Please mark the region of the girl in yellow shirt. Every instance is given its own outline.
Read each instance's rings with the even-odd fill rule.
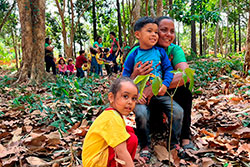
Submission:
[[[97,118],[91,126],[89,130],[86,135],[83,145],[82,155],[82,159],[83,167],[113,167],[117,166],[118,161],[120,163],[119,166],[128,167],[134,167],[133,161],[138,143],[138,140],[133,131],[133,128],[129,127],[126,127],[124,120],[122,116],[124,115],[128,115],[135,107],[138,95],[138,89],[131,79],[125,77],[121,77],[114,81],[111,87],[108,95],[108,99],[110,103],[110,107],[104,110]]]

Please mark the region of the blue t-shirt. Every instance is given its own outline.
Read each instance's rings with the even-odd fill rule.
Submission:
[[[129,55],[124,63],[123,77],[124,76],[130,77],[133,72],[135,64],[139,62],[140,60],[143,64],[144,63],[148,61],[152,61],[153,63],[153,67],[152,65],[153,70],[150,74],[150,80],[152,81],[153,78],[157,76],[161,77],[165,86],[169,87],[170,84],[173,78],[173,73],[169,72],[173,70],[173,68],[164,49],[160,47],[154,46],[151,49],[145,50],[138,48],[136,49],[130,54]]]

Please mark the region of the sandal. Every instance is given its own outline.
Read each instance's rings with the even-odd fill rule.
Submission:
[[[170,149],[173,150],[171,149],[176,149],[177,150],[177,154],[179,158],[183,159],[186,158],[186,153],[184,149],[182,148],[177,144],[176,144]]]
[[[150,151],[145,149],[146,150],[142,150],[140,153],[140,157],[144,158],[147,164],[149,163],[151,158],[151,154]]]
[[[191,149],[196,151],[199,150],[195,147],[194,143],[190,140],[189,139],[189,144],[184,145],[181,147],[185,150],[186,149]]]

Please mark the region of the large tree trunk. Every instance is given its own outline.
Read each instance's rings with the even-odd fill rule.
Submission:
[[[151,17],[153,17],[154,19],[155,15],[154,4],[154,0],[150,0],[150,11]]]
[[[227,31],[225,43],[226,44],[225,53],[225,58],[229,52],[228,44],[229,34],[229,20],[228,16],[229,18],[228,14],[227,12]]]
[[[199,43],[200,41],[200,56],[204,55],[203,54],[203,51],[202,46],[203,48],[202,39],[202,18],[200,18],[200,28],[199,26],[200,29],[199,31],[200,39]],[[202,15],[202,0],[200,2],[200,15]]]
[[[119,0],[116,0],[117,4],[117,9],[118,23],[118,28],[119,32],[118,30],[119,43],[121,47],[122,45],[122,36],[121,21],[120,6]]]
[[[163,6],[162,0],[157,0],[157,17],[162,16]]]
[[[18,81],[17,79],[16,83],[24,81],[28,81],[31,83],[42,83],[46,75],[44,62],[45,48],[45,0],[32,0],[28,1],[24,0],[18,0],[19,16],[20,17],[22,40],[22,66],[19,72]]]
[[[246,51],[244,63],[244,70],[246,73],[247,74],[250,69],[250,10],[249,8],[249,13],[248,17],[249,15],[248,23],[247,32],[246,47]],[[249,5],[250,7],[250,3],[249,1]]]

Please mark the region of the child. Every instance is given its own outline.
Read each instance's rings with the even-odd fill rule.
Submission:
[[[104,110],[97,118],[91,126],[86,136],[83,144],[82,155],[82,159],[83,167],[114,167],[118,165],[115,159],[119,159],[125,163],[124,167],[134,167],[133,161],[138,143],[137,137],[134,135],[133,128],[124,126],[126,125],[122,117],[124,115],[128,115],[135,107],[138,95],[138,89],[131,79],[126,77],[122,77],[115,80],[112,85],[108,94],[108,99],[110,103],[110,107]]]
[[[98,76],[98,64],[96,58],[97,51],[92,47],[90,47],[91,61],[91,67],[90,72],[94,73],[92,72],[95,72]]]
[[[171,109],[171,105],[170,98],[167,94],[165,95],[167,88],[170,84],[173,78],[173,74],[169,72],[173,70],[173,69],[166,53],[164,49],[159,47],[155,46],[158,40],[158,26],[155,20],[149,17],[141,17],[135,24],[134,29],[136,38],[139,40],[140,47],[134,50],[127,58],[124,64],[123,76],[127,76],[130,77],[133,71],[135,65],[140,62],[143,63],[151,61],[153,70],[151,72],[149,81],[146,86],[150,86],[154,77],[158,76],[163,79],[163,83],[159,91],[158,96],[153,96],[148,106],[143,104],[138,104],[135,109],[137,127],[138,131],[138,136],[141,148],[141,156],[144,157],[147,161],[150,159],[151,155],[149,151],[150,142],[149,133],[149,127],[148,120],[153,116],[163,112],[168,116],[169,122],[171,117],[170,113]],[[171,149],[175,147],[176,144],[179,144],[179,138],[181,131],[183,115],[183,109],[176,103],[174,103],[173,126],[172,130],[173,132],[171,140]]]
[[[74,67],[73,61],[70,57],[68,60],[68,62],[67,69],[70,75],[74,74],[74,70],[75,66]]]
[[[110,63],[111,64],[112,63],[112,59],[110,55],[109,50],[110,49],[106,48],[104,50],[104,56],[105,64],[105,68],[107,72],[107,75],[110,76],[112,75],[112,71]]]
[[[82,77],[80,78],[84,77],[84,72],[82,68],[83,63],[85,65],[87,64],[87,60],[85,56],[85,52],[84,50],[80,50],[79,53],[80,55],[76,58],[76,62],[75,66],[77,70],[77,75],[76,73],[77,77]]]
[[[65,60],[62,58],[61,58],[58,63],[59,73],[65,75],[67,75],[67,65],[65,64]]]
[[[97,48],[96,61],[97,59],[98,67],[98,75],[104,76],[103,75],[102,64],[104,63],[103,60],[103,53],[102,48],[98,47],[100,48]]]

